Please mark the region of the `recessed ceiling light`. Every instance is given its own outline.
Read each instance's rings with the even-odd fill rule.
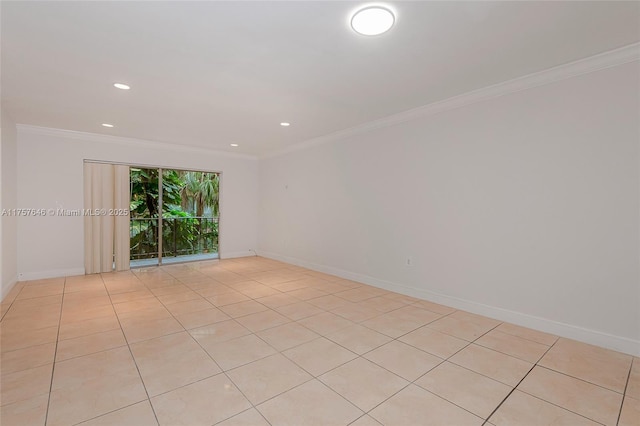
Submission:
[[[231,143],[230,146],[233,147],[237,147],[240,145],[236,143]]]
[[[290,123],[286,122],[281,122],[280,125],[284,127],[286,127],[290,126]]]
[[[378,6],[373,6],[361,9],[354,14],[351,19],[351,26],[353,30],[360,34],[369,36],[378,35],[386,32],[394,25],[395,17],[391,10]]]
[[[115,87],[119,89],[125,90],[129,90],[130,88],[131,87],[127,85],[122,83],[114,83],[114,87]]]
[[[103,127],[113,128],[114,126],[113,124],[103,123],[102,124]]]

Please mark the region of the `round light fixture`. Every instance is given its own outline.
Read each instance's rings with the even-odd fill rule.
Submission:
[[[281,122],[280,125],[284,127],[286,127],[290,126],[290,123],[286,122]]]
[[[103,123],[102,124],[103,127],[113,128],[114,126],[113,124]]]
[[[231,143],[230,146],[233,147],[237,147],[240,145],[236,143]]]
[[[122,83],[114,83],[114,87],[115,87],[122,90],[129,90],[130,88],[131,87],[127,85]]]
[[[395,17],[392,11],[386,8],[379,6],[372,6],[361,9],[354,14],[351,19],[351,26],[353,30],[362,35],[372,36],[381,34],[386,32],[394,25]]]

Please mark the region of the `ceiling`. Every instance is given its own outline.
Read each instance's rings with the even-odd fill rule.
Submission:
[[[369,38],[355,34],[347,24],[351,13],[366,2],[327,1],[191,2],[1,2],[2,72],[2,102],[17,123],[129,137],[257,155],[271,153],[301,142],[490,85],[640,41],[640,2],[385,2],[396,11],[396,25],[386,34]],[[113,88],[115,81],[131,85],[129,92]],[[103,128],[100,123],[113,123],[115,128]],[[291,122],[291,127],[280,127],[282,121]]]

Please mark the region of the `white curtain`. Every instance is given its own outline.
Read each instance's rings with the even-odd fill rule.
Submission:
[[[85,274],[109,272],[115,269],[120,271],[129,269],[129,215],[122,214],[129,208],[130,193],[129,188],[129,166],[84,162],[84,207],[86,212],[90,210],[91,214],[85,214],[84,220],[85,234]]]

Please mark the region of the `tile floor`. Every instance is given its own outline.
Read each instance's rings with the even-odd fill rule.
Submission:
[[[120,273],[71,277],[19,283],[1,304],[0,334],[1,366],[0,389],[0,422],[3,426],[18,425],[280,425],[457,425],[640,425],[640,358],[554,336],[275,261],[258,257],[165,266]]]

